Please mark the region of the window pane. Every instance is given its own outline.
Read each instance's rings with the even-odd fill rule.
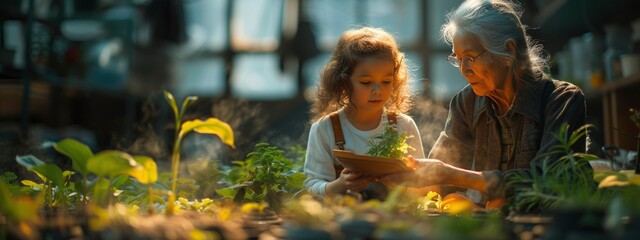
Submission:
[[[232,2],[234,5],[232,19],[232,41],[234,48],[240,48],[242,49],[260,47],[269,50],[274,50],[278,45],[280,38],[280,33],[282,24],[284,0],[236,0]]]
[[[429,77],[430,81],[430,93],[431,97],[437,100],[443,100],[447,101],[456,93],[469,83],[462,77],[462,76],[458,69],[452,66],[446,59],[449,54],[440,53],[431,55],[430,64],[430,68],[431,72]]]
[[[427,32],[428,44],[432,45],[435,48],[440,47],[444,48],[448,48],[446,44],[441,40],[440,33],[440,29],[445,22],[446,18],[445,19],[446,14],[462,3],[462,0],[428,0],[427,3],[427,20],[428,24],[425,25]]]
[[[313,24],[314,33],[317,36],[319,47],[326,50],[333,48],[344,31],[348,29],[356,26],[356,0],[310,0],[304,3],[306,3],[304,11]]]
[[[226,33],[227,20],[226,18],[227,0],[200,0],[198,1],[184,1],[185,11],[185,20],[187,28],[187,32],[189,39],[187,44],[190,49],[195,50],[221,50],[225,47],[227,38]]]
[[[398,42],[402,45],[414,44],[419,38],[421,23],[420,13],[421,11],[421,3],[417,0],[370,0],[366,2],[366,17],[368,26],[380,27],[391,33],[396,37]]]
[[[313,58],[308,60],[303,68],[303,74],[305,78],[305,88],[315,88],[318,86],[320,78],[320,74],[324,66],[329,60],[332,55],[327,53],[325,54],[321,54]]]
[[[297,94],[297,81],[294,74],[282,73],[279,67],[279,60],[277,54],[242,54],[237,56],[234,61],[234,67],[231,79],[231,87],[232,95],[239,98],[269,100],[286,99],[293,97]]]
[[[186,96],[192,95],[203,96],[215,96],[222,95],[225,89],[224,62],[222,58],[200,58],[198,59],[188,59],[181,62],[180,74],[180,78],[177,85],[176,96],[177,99],[182,99]]]

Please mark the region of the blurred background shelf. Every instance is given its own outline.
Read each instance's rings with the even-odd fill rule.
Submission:
[[[607,24],[614,23],[627,23],[639,17],[640,15],[640,1],[630,0],[535,0],[538,12],[532,16],[532,20],[529,25],[535,27],[530,31],[544,44],[547,51],[554,52],[562,49],[562,45],[570,38],[576,36],[589,32],[603,33],[602,27]]]
[[[608,1],[596,0],[529,0],[537,8],[528,17],[528,24],[531,28],[533,38],[539,40],[555,61],[559,61],[561,52],[567,57],[569,42],[578,38],[585,38],[585,34],[589,33],[596,37],[602,37],[601,41],[605,41],[605,27],[612,24],[627,26],[634,20],[640,18],[640,1],[630,0],[612,0]],[[593,141],[594,153],[599,153],[601,145],[614,145],[624,149],[636,149],[638,129],[629,118],[629,108],[640,108],[640,73],[624,78],[618,78],[605,82],[601,87],[592,87],[588,81],[573,79],[559,79],[567,81],[577,80],[576,84],[582,86],[587,102],[587,123],[595,125],[591,136]],[[581,51],[586,52],[590,50],[584,44]]]

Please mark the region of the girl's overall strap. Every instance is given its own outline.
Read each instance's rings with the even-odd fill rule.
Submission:
[[[335,143],[338,147],[340,150],[344,150],[344,146],[345,142],[344,135],[342,131],[341,125],[339,117],[338,112],[335,112],[330,115],[331,122],[334,135]],[[342,165],[338,164],[334,165],[335,173],[336,178],[339,177],[341,173],[344,168]]]
[[[339,116],[337,112],[335,112],[330,115],[335,141],[336,144],[340,150],[344,150],[344,146],[345,142],[344,135],[342,131],[341,124]]]

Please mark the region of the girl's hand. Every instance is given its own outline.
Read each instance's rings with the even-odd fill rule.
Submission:
[[[342,170],[342,171],[339,177],[335,180],[329,183],[326,190],[327,194],[345,194],[348,190],[356,192],[360,192],[372,181],[370,178],[366,177],[359,173],[354,172],[346,168]]]
[[[345,168],[341,173],[339,179],[342,179],[343,182],[346,189],[346,190],[350,190],[354,192],[359,192],[363,190],[371,183],[371,179],[367,177],[365,177],[360,173],[354,172],[349,169]]]

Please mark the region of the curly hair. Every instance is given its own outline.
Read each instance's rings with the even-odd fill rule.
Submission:
[[[479,37],[484,47],[496,55],[505,59],[509,59],[510,55],[504,47],[506,42],[510,40],[514,40],[516,45],[516,55],[511,68],[517,79],[519,75],[531,76],[536,79],[545,79],[549,77],[544,72],[548,64],[548,58],[543,55],[543,49],[542,45],[533,40],[527,33],[527,26],[522,23],[520,18],[522,14],[521,6],[509,0],[467,0],[455,10],[447,14],[447,20],[441,29],[442,38],[447,44],[452,45],[453,39],[456,33],[461,32],[471,33]]]
[[[328,63],[325,65],[320,75],[320,83],[318,87],[316,99],[315,98],[311,110],[311,122],[314,122],[321,118],[346,106],[350,103],[350,97],[353,90],[352,86],[350,82],[350,77],[357,64],[363,59],[371,57],[383,57],[391,59],[394,64],[394,71],[393,90],[390,98],[385,105],[386,112],[399,113],[405,113],[410,110],[413,104],[411,96],[412,92],[409,86],[409,76],[404,56],[394,38],[391,34],[380,28],[363,27],[345,31],[339,40]]]

